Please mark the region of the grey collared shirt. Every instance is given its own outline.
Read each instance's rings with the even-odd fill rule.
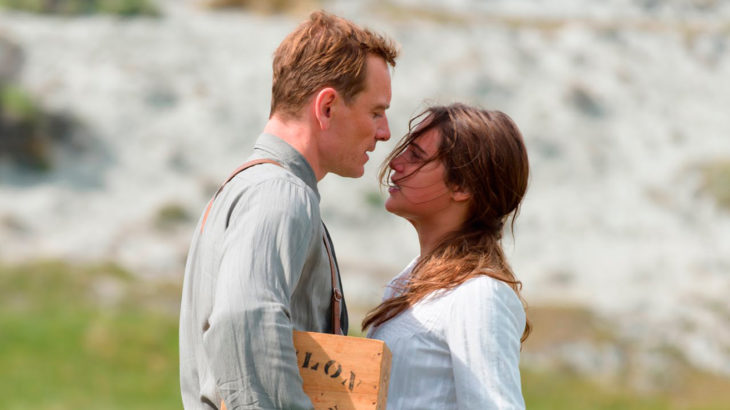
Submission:
[[[185,271],[180,319],[180,370],[182,398],[185,409],[216,409],[223,398],[228,409],[312,409],[312,403],[303,391],[292,339],[292,330],[331,332],[331,275],[328,256],[324,246],[316,177],[304,157],[284,141],[272,135],[261,134],[249,159],[272,158],[282,165],[264,164],[252,167],[234,177],[214,200],[203,229],[201,218],[192,240]],[[347,329],[346,312],[343,312],[343,330]]]

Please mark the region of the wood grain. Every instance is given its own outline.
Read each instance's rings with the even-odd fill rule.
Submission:
[[[297,356],[297,363],[303,382],[303,390],[310,397],[315,409],[338,410],[385,409],[390,375],[391,354],[384,342],[377,340],[320,333],[293,331],[293,338]],[[221,402],[221,410],[226,410],[225,403]]]

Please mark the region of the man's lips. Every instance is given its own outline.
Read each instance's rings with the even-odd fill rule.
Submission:
[[[369,152],[373,152],[375,148],[375,146],[372,147],[368,148],[364,151],[364,153],[365,157],[369,159],[369,155],[368,154]]]

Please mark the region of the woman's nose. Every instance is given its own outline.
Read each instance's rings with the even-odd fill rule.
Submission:
[[[403,160],[402,157],[403,155],[401,154],[392,159],[389,164],[390,168],[397,172],[402,172],[404,168]]]

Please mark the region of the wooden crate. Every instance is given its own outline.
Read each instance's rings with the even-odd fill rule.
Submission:
[[[294,331],[293,338],[297,356],[297,361],[305,393],[310,397],[315,409],[340,410],[385,409],[390,376],[391,354],[384,342],[377,340],[320,333]],[[220,409],[225,410],[223,402]]]
[[[303,380],[303,388],[313,402],[315,409],[385,409],[390,374],[391,354],[384,342],[377,340],[320,333],[294,331],[294,340],[300,373]]]

